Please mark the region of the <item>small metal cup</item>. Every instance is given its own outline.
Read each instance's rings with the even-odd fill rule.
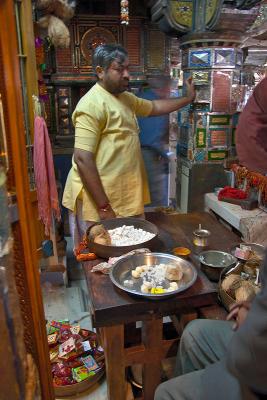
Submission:
[[[208,246],[209,242],[210,231],[209,231],[205,229],[198,229],[194,231],[193,232],[193,242],[195,250],[198,253],[205,249]]]

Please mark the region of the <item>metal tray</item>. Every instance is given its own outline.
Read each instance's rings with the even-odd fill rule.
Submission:
[[[162,253],[146,253],[142,254],[137,254],[123,258],[117,261],[112,268],[110,275],[111,280],[115,286],[127,293],[137,296],[155,300],[164,299],[184,291],[193,285],[197,277],[197,272],[194,266],[189,262],[179,257]],[[134,279],[132,278],[131,271],[138,266],[145,265],[171,264],[182,266],[184,275],[177,290],[170,292],[159,294],[143,293],[141,290],[142,278]],[[134,280],[134,286],[130,288],[124,285],[124,281],[130,279]]]

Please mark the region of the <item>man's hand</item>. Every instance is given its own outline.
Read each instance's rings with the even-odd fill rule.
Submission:
[[[186,83],[187,93],[187,97],[191,100],[189,101],[193,101],[194,100],[196,95],[195,86],[193,82],[193,81],[192,77],[190,77],[186,80],[185,85]]]
[[[98,212],[100,219],[100,220],[104,220],[116,218],[116,215],[112,208],[110,207],[107,211],[99,210]]]
[[[246,318],[249,310],[250,310],[250,307],[251,303],[247,301],[241,301],[243,302],[238,302],[234,304],[230,307],[230,312],[227,317],[227,320],[235,319],[235,322],[233,326],[233,330],[236,330],[242,325]]]

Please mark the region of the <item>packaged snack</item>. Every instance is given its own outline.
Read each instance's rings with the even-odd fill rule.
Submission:
[[[47,336],[48,340],[48,345],[53,345],[57,343],[58,333],[55,333],[51,334]]]
[[[72,338],[72,333],[70,329],[62,328],[60,328],[59,335],[58,339],[59,343],[63,343],[69,339],[71,336]]]
[[[46,327],[47,335],[54,334],[52,333],[58,332],[58,328],[51,326],[50,323],[47,323]]]
[[[74,325],[76,326],[71,326],[70,329],[71,333],[72,331],[72,334],[79,334],[80,329],[80,325]]]
[[[53,363],[58,356],[59,354],[59,346],[52,348],[49,353],[51,363],[52,361]]]
[[[70,337],[70,338],[59,346],[59,357],[63,357],[74,350],[75,350],[75,343],[73,337]]]
[[[89,371],[85,366],[81,366],[81,367],[74,368],[72,369],[72,373],[73,379],[74,379],[78,382],[80,382],[84,380],[90,376],[91,374],[92,376],[92,372]]]
[[[89,355],[85,357],[80,358],[86,367],[89,371],[94,371],[98,369],[99,367],[99,366],[96,362],[94,358],[90,355]]]
[[[52,374],[57,377],[65,377],[72,376],[72,372],[71,368],[67,367],[62,363],[57,363],[52,366]]]
[[[86,341],[82,342],[83,351],[86,352],[90,351],[91,350],[91,346],[89,341]]]
[[[51,326],[59,329],[68,329],[70,328],[70,324],[65,322],[63,322],[65,323],[54,320],[52,320],[50,323]]]
[[[72,368],[76,368],[80,366],[84,365],[81,359],[79,358],[74,358],[76,359],[64,361],[64,365],[72,369]]]
[[[76,382],[73,378],[73,377],[69,376],[71,377],[55,377],[53,378],[53,382],[54,386],[63,386],[75,384]]]
[[[88,338],[90,335],[90,331],[85,329],[81,329],[79,333],[80,333],[80,335],[84,338]]]

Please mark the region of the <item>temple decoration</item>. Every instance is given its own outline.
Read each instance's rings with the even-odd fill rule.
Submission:
[[[45,50],[44,48],[45,42],[41,37],[37,36],[35,39],[35,46],[36,62],[38,74],[38,84],[39,98],[44,101],[47,101],[49,98],[46,85],[43,76],[43,72],[44,72],[46,68],[45,59]]]
[[[252,171],[248,170],[246,167],[235,164],[231,167],[235,177],[235,186],[243,189],[248,193],[253,189],[259,191],[259,207],[266,210],[267,204],[267,177],[259,173]]]
[[[67,21],[71,19],[74,15],[75,1],[70,2],[63,0],[38,0],[35,2],[36,12],[38,17],[37,24],[41,29],[47,29],[47,34],[55,47],[66,48],[70,47],[70,34],[69,29],[65,23]]]
[[[82,37],[81,40],[80,47],[82,55],[87,62],[92,63],[92,55],[94,51],[99,45],[108,44],[112,44],[116,43],[116,39],[112,32],[109,30],[105,28],[101,27],[93,27],[85,32]]]
[[[239,115],[245,103],[245,95],[242,71],[244,58],[243,51],[240,45],[243,39],[242,35],[254,21],[256,17],[256,9],[251,12],[246,11],[256,5],[260,8],[260,0],[234,0],[230,1],[220,0],[157,0],[151,7],[152,21],[158,24],[161,30],[169,35],[180,37],[179,42],[181,53],[181,76],[183,80],[183,86],[180,90],[180,95],[186,95],[187,87],[186,82],[189,77],[193,77],[197,92],[194,102],[181,110],[178,114],[177,161],[176,196],[178,208],[183,212],[197,211],[203,208],[203,193],[214,190],[215,186],[225,185],[224,165],[236,157],[235,138],[235,133]],[[232,13],[239,15],[233,25],[233,18]],[[261,198],[265,199],[265,189],[263,189]]]
[[[127,0],[121,0],[120,4],[121,6],[121,24],[129,25],[129,1]]]

